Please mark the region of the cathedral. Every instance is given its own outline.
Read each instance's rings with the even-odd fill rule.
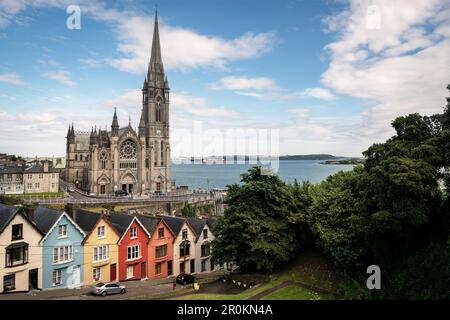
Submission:
[[[67,135],[67,159],[65,179],[80,189],[97,196],[115,195],[119,192],[137,195],[158,192],[170,192],[175,185],[170,179],[171,173],[169,130],[169,85],[164,71],[161,53],[157,13],[155,16],[151,53],[147,75],[144,82],[142,92],[142,108],[138,131],[133,129],[130,118],[128,126],[120,127],[116,111],[115,109],[110,130],[95,127],[89,132],[75,131],[73,123],[69,128]]]

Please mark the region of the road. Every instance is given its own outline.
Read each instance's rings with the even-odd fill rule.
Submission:
[[[0,300],[106,300],[124,300],[147,296],[164,294],[173,292],[173,278],[174,277],[156,280],[152,279],[120,282],[127,287],[127,293],[107,296],[105,297],[92,295],[89,288],[75,289],[53,289],[38,291],[34,291],[26,293],[12,293],[0,295]],[[208,283],[213,282],[223,276],[223,272],[214,272],[195,276],[199,279],[200,283]],[[191,285],[185,287],[178,285],[175,290],[178,293],[185,293],[193,290]]]

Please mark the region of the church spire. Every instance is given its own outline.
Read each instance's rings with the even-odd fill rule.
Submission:
[[[111,132],[113,136],[118,136],[119,129],[119,125],[117,116],[117,112],[116,107],[114,111],[113,121],[111,127]]]
[[[148,81],[164,81],[164,70],[162,60],[160,42],[159,33],[158,18],[157,11],[155,12],[153,35],[151,53],[151,55],[148,72]]]

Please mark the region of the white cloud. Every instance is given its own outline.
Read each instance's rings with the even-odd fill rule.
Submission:
[[[60,70],[58,71],[54,71],[43,74],[43,76],[49,79],[57,81],[64,85],[71,87],[77,86],[78,84],[69,77],[71,77],[71,73],[67,71]]]
[[[450,11],[448,1],[440,0],[423,1],[419,0],[403,1],[381,0],[349,1],[348,9],[331,19],[325,19],[329,31],[338,33],[338,39],[326,46],[331,58],[329,66],[322,76],[322,83],[336,92],[361,99],[361,103],[366,106],[361,124],[351,129],[366,141],[367,146],[376,141],[384,140],[392,134],[390,123],[396,116],[416,112],[427,114],[442,112],[446,94],[445,88],[449,81],[448,74],[450,67]],[[375,18],[373,12],[380,12]]]
[[[25,83],[21,78],[20,76],[14,73],[7,73],[5,74],[0,74],[0,82],[3,82],[11,84],[20,86],[25,84]]]
[[[320,99],[325,100],[331,100],[335,99],[335,97],[328,89],[320,88],[307,88],[300,93],[300,95],[308,97]]]
[[[245,77],[229,76],[221,79],[216,83],[210,84],[209,88],[216,90],[250,90],[267,91],[271,91],[280,90],[277,85],[275,81],[269,78],[265,77],[259,77],[253,78]]]

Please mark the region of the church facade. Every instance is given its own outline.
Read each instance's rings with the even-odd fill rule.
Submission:
[[[130,118],[128,126],[120,127],[116,111],[115,109],[110,130],[93,127],[90,132],[75,131],[73,123],[69,128],[67,135],[67,159],[65,177],[66,181],[87,192],[98,196],[107,195],[113,195],[122,190],[130,194],[137,194],[159,192],[170,192],[174,186],[171,177],[170,145],[169,136],[169,85],[164,70],[161,53],[157,13],[156,13],[153,34],[151,55],[147,73],[142,90],[142,108],[138,131],[133,129]]]

